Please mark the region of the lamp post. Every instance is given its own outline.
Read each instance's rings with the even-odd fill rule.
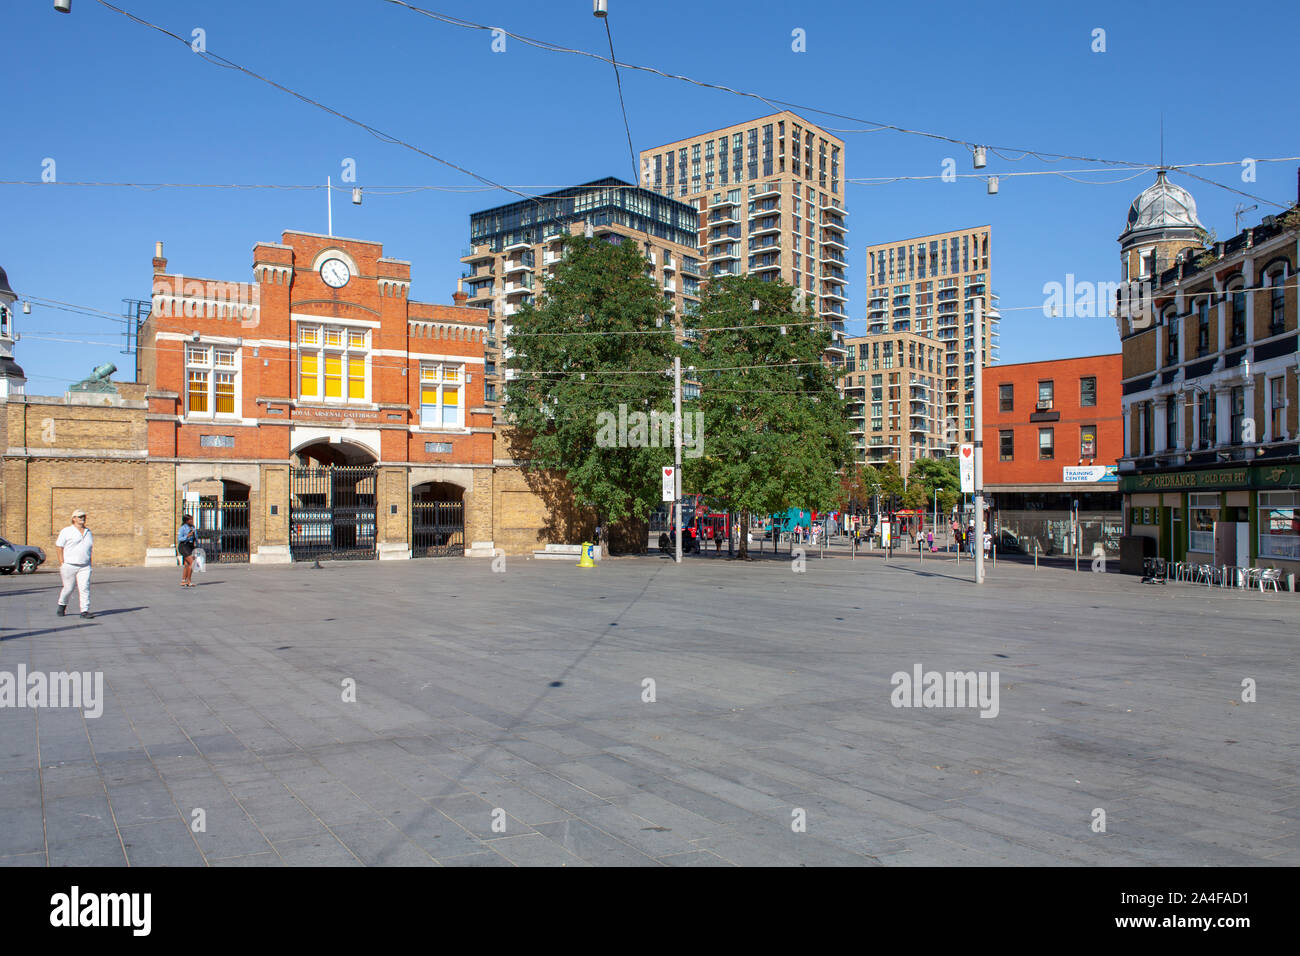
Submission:
[[[975,578],[976,585],[982,585],[985,579],[983,555],[984,518],[983,471],[982,399],[983,339],[983,326],[984,301],[982,297],[974,297],[974,404],[973,415],[974,433],[973,437],[974,451],[974,489],[975,537],[973,542]]]
[[[938,513],[937,508],[937,496],[941,486],[937,484],[934,489],[934,495],[933,516],[932,525],[934,530],[938,531],[938,522],[937,517]]]

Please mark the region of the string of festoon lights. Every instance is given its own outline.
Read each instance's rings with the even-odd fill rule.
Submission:
[[[1032,157],[1047,164],[1067,159],[1129,169],[1138,173],[1161,168],[1183,173],[1239,195],[1283,208],[1289,205],[1258,196],[1186,171],[1192,164],[1158,166],[1122,160],[1030,148],[982,143],[970,139],[859,117],[826,108],[796,102],[702,80],[652,67],[617,60],[613,55],[607,56],[528,36],[510,30],[430,10],[404,0],[381,0],[432,20],[465,29],[490,32],[550,52],[584,57],[611,64],[619,87],[618,69],[632,70],[756,100],[779,112],[781,107],[860,123],[859,127],[826,128],[828,132],[861,133],[889,131],[958,145],[970,150],[974,169],[984,169],[990,152],[1008,162],[1019,162]],[[206,49],[195,49],[191,40],[104,0],[92,0],[98,5],[188,46],[207,61],[224,68],[241,72],[371,133],[380,140],[409,149],[474,178],[490,189],[501,189],[534,202],[539,197],[524,192],[520,187],[501,183],[390,134]],[[998,193],[1000,180],[1020,173],[978,174],[957,174],[962,178],[984,178],[989,194]],[[931,176],[885,177],[853,181],[855,185],[875,185],[911,179],[938,178],[953,179],[950,173]],[[593,0],[593,12],[607,20],[607,0]],[[71,11],[71,0],[54,0],[55,9],[66,13]],[[362,187],[351,187],[354,203],[361,203]],[[1052,170],[1040,172],[1071,179],[1070,173]],[[168,184],[129,184],[144,188],[165,188]],[[248,188],[294,188],[252,183]],[[1122,180],[1100,183],[1075,180],[1086,185],[1111,185]],[[426,188],[451,190],[455,187],[404,187],[410,191]],[[624,109],[624,119],[631,149],[631,137]]]
[[[213,189],[307,191],[330,190],[345,194],[363,190],[365,195],[382,198],[426,191],[469,194],[494,191],[501,188],[519,190],[605,191],[632,187],[607,184],[562,185],[558,184],[503,184],[499,186],[435,184],[409,185],[368,185],[364,187],[344,185],[320,184],[224,183],[103,181],[54,181],[10,179],[0,179],[0,185],[133,188],[145,191],[168,189]],[[1196,168],[1240,166],[1240,160],[1170,164],[1146,164],[1120,169],[1115,172],[1133,172],[1120,178],[1100,181],[1076,179],[1073,175],[1098,172],[1090,169],[1013,171],[998,174],[1000,179],[1046,176],[1061,177],[1082,185],[1108,186],[1126,182],[1150,172],[1165,171],[1183,172]],[[846,177],[845,184],[869,186],[890,184],[900,182],[987,178],[985,174],[954,172],[868,177]],[[1292,156],[1252,158],[1251,162],[1261,164],[1300,161],[1300,155]],[[1270,203],[1285,208],[1286,203]],[[544,194],[532,198],[546,198]]]

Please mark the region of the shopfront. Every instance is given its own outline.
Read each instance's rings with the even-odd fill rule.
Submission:
[[[1187,469],[1121,476],[1126,535],[1155,538],[1157,554],[1169,561],[1278,568],[1300,574],[1300,463],[1267,463],[1205,469]]]

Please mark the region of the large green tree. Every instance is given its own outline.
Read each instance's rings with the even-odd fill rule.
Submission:
[[[741,514],[740,557],[748,557],[746,532],[750,513],[773,513],[793,506],[824,511],[834,509],[841,495],[839,470],[850,461],[850,443],[845,403],[836,390],[834,372],[823,364],[822,355],[830,340],[830,331],[794,306],[795,289],[782,281],[765,282],[749,275],[710,279],[693,324],[699,333],[693,363],[701,391],[698,407],[703,412],[703,458],[684,462],[683,476],[688,485]]]
[[[673,356],[679,352],[661,295],[647,275],[648,264],[634,241],[615,242],[572,235],[565,239],[564,253],[536,302],[514,314],[508,344],[514,353],[507,365],[516,373],[507,383],[505,412],[528,449],[527,469],[563,472],[579,506],[591,507],[606,528],[624,521],[640,526],[660,502],[660,467],[672,463],[671,434]],[[667,421],[670,427],[650,429],[650,412],[656,424]]]

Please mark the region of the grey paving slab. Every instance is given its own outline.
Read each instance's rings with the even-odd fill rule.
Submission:
[[[123,866],[126,835],[137,858],[185,864],[197,838],[209,864],[567,865],[654,861],[667,865],[1226,865],[1291,865],[1300,849],[1300,793],[1287,752],[1300,732],[1300,676],[1293,663],[1300,604],[1293,599],[1183,587],[1143,588],[1135,579],[1001,564],[979,590],[950,562],[847,561],[830,557],[793,576],[784,562],[610,560],[590,575],[557,563],[512,562],[507,576],[492,575],[483,561],[354,563],[326,568],[214,566],[191,598],[221,611],[223,626],[181,633],[166,616],[174,601],[174,575],[146,569],[113,570],[143,609],[126,618],[4,641],[0,655],[46,669],[104,669],[105,716],[90,721],[74,710],[0,709],[0,866],[43,860],[48,829],[51,861]],[[919,662],[927,669],[999,670],[1002,713],[991,721],[967,711],[892,707],[890,674]],[[23,628],[50,615],[28,579],[0,579],[0,627]],[[1091,807],[1108,808],[1110,833],[1086,832]],[[1237,700],[1244,675],[1260,679],[1261,704]],[[187,815],[196,806],[208,811],[208,833],[189,835]],[[357,678],[359,703],[340,701],[340,677]],[[642,677],[657,678],[658,702],[640,702]],[[790,832],[793,806],[808,811],[808,832]],[[490,810],[506,810],[506,833],[491,830]],[[302,628],[302,597],[309,595],[311,628]]]
[[[723,859],[714,853],[704,850],[697,850],[684,853],[668,855],[660,858],[659,862],[666,866],[683,867],[733,867],[735,864]]]
[[[443,858],[439,860],[440,864],[447,867],[509,867],[517,865],[510,860],[493,850],[489,849],[459,856]]]
[[[658,865],[652,857],[627,843],[580,819],[567,819],[559,822],[537,824],[535,830],[593,866],[653,866]]]
[[[360,866],[364,865],[352,851],[332,835],[326,833],[324,837],[288,840],[276,844],[274,849],[286,866],[328,867],[347,866]]]
[[[566,849],[558,843],[539,834],[530,834],[503,838],[491,842],[492,849],[510,862],[518,866],[588,866],[587,862]]]
[[[189,836],[189,827],[185,822],[176,820],[121,827],[120,833],[130,866],[187,866],[204,865],[203,856],[195,842]]]
[[[427,851],[408,840],[404,833],[385,821],[344,824],[332,827],[335,837],[365,864],[373,866],[434,866],[438,864]]]
[[[50,844],[48,850],[48,865],[59,867],[69,866],[104,867],[114,867],[125,866],[127,862],[125,853],[119,836],[115,832],[107,835],[98,835]]]

